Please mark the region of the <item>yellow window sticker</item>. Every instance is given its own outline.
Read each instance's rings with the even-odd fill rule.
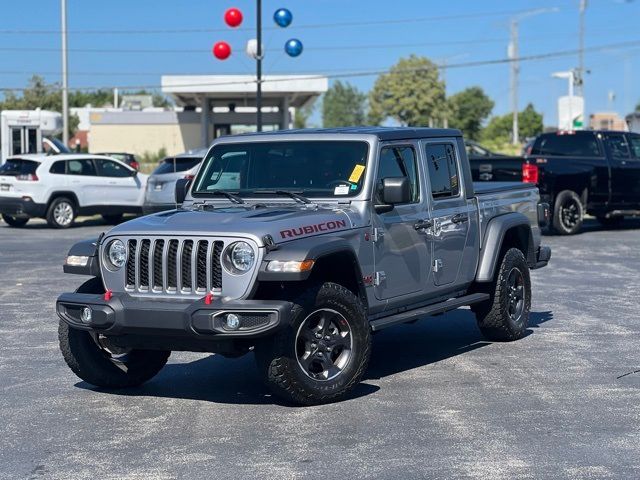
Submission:
[[[348,180],[350,182],[354,183],[358,183],[365,169],[365,165],[357,164],[354,168]]]

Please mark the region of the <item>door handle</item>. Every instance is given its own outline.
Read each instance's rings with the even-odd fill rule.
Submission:
[[[452,222],[457,224],[467,222],[469,219],[468,215],[464,214],[457,214],[452,217]]]
[[[421,230],[430,228],[433,226],[433,222],[430,220],[419,220],[421,221],[417,221],[414,225],[415,230]]]
[[[117,182],[113,181],[112,181],[107,184],[111,185],[117,185]]]

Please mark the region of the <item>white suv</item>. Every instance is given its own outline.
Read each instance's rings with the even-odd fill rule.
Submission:
[[[7,224],[16,227],[24,226],[30,218],[37,217],[45,218],[50,226],[57,228],[67,228],[71,226],[78,215],[88,215],[101,214],[106,221],[112,223],[119,221],[124,213],[141,213],[147,179],[147,175],[141,174],[124,163],[108,157],[85,154],[63,154],[54,156],[36,155],[23,155],[10,158],[0,167],[0,213]]]

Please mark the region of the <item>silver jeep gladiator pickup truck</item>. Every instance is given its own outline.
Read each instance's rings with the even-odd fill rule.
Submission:
[[[540,244],[540,223],[548,213],[548,207],[539,203],[538,189],[526,184],[484,184],[474,188],[461,132],[443,128],[363,128],[287,131],[220,138],[213,143],[193,181],[181,180],[176,187],[176,200],[183,207],[123,223],[96,240],[77,243],[68,254],[64,272],[93,276],[74,293],[63,293],[57,300],[60,348],[69,367],[82,379],[97,386],[113,388],[136,386],[152,378],[165,365],[171,351],[211,352],[232,357],[254,350],[260,373],[275,394],[293,403],[314,404],[340,399],[362,379],[370,356],[372,332],[469,305],[483,334],[492,341],[519,340],[527,329],[531,300],[530,270],[546,266],[552,252]]]

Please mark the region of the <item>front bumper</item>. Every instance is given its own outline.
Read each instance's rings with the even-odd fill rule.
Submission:
[[[26,200],[20,197],[0,197],[0,214],[17,217],[39,217],[44,216],[46,209],[46,205],[36,203],[32,200]]]
[[[169,348],[174,338],[176,345],[184,345],[185,338],[199,341],[262,337],[273,333],[288,323],[292,304],[284,301],[250,300],[240,300],[226,301],[215,299],[207,305],[203,298],[194,302],[188,301],[144,299],[135,298],[125,293],[116,293],[107,301],[103,295],[76,293],[64,293],[57,299],[56,308],[59,317],[74,328],[100,333],[110,336],[121,336],[132,335],[146,337],[164,337]],[[233,330],[226,327],[226,315],[230,313],[235,313],[240,319],[239,329]],[[81,313],[84,307],[91,308],[91,322],[82,322]]]

